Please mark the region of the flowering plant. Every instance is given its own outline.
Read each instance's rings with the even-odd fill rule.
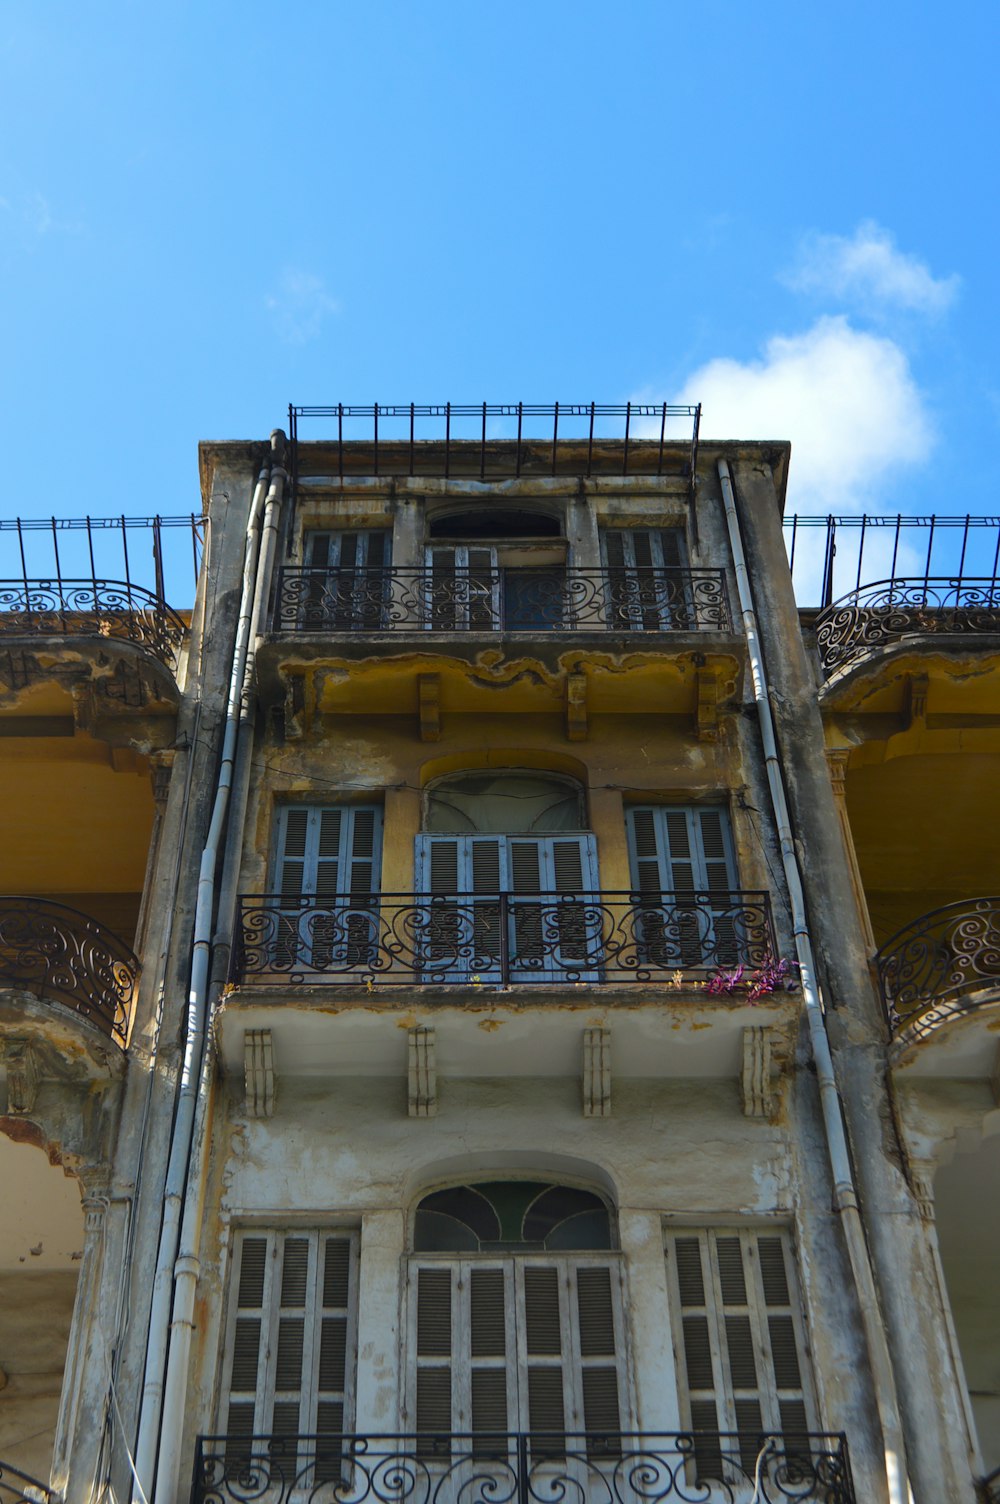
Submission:
[[[768,955],[756,970],[750,971],[742,964],[731,970],[720,967],[706,985],[708,992],[717,995],[724,993],[731,994],[740,986],[746,986],[748,1001],[753,1002],[780,989],[790,990],[797,985],[799,966],[797,962],[784,958],[776,959]]]

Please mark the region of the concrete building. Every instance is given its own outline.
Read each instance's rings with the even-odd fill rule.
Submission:
[[[288,438],[201,446],[205,535],[193,611],[168,608],[159,532],[153,590],[32,575],[22,551],[0,604],[0,753],[5,820],[0,906],[0,1040],[6,1081],[0,1166],[8,1213],[0,1250],[0,1495],[3,1499],[450,1504],[463,1500],[744,1500],[839,1501],[974,1501],[1000,1466],[999,900],[995,832],[1000,742],[1000,601],[994,560],[938,578],[897,545],[887,581],[858,576],[839,601],[830,528],[821,608],[797,606],[782,528],[787,444],[698,442],[696,409],[292,409]]]

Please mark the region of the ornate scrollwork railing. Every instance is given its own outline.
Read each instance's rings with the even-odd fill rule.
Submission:
[[[48,1486],[6,1462],[0,1460],[0,1504],[49,1504],[53,1497],[51,1490]]]
[[[763,1504],[856,1503],[846,1438],[841,1434],[756,1435],[695,1431],[657,1434],[589,1433],[564,1434],[510,1433],[256,1437],[198,1437],[191,1504],[287,1504],[294,1499],[311,1504],[658,1504],[674,1500],[687,1504],[747,1504],[752,1495]]]
[[[715,892],[678,893],[398,894],[362,895],[331,899],[243,896],[233,957],[233,981],[245,985],[332,984],[379,986],[448,985],[496,986],[668,981],[741,965],[757,968],[776,954],[768,895],[764,892]]]
[[[730,631],[731,621],[724,571],[711,569],[647,568],[590,571],[560,568],[449,569],[445,570],[287,568],[280,571],[273,622],[276,632],[389,631],[393,630],[538,632],[581,629],[610,632]]]
[[[1000,1466],[980,1481],[979,1488],[982,1504],[1000,1504]]]
[[[938,577],[912,579],[899,577],[864,586],[830,605],[816,617],[815,629],[820,656],[826,675],[877,648],[911,635],[975,635],[1000,633],[1000,582],[996,578]]]
[[[920,1039],[950,1020],[996,1000],[1000,994],[1000,897],[987,897],[954,903],[925,914],[896,933],[878,952],[875,959],[881,992],[892,1035]]]
[[[143,588],[127,582],[87,579],[30,579],[0,580],[0,635],[97,637],[130,642],[173,669],[187,629],[182,619],[162,598]]]
[[[101,924],[71,908],[45,899],[15,896],[0,896],[0,988],[23,990],[66,1006],[91,1022],[121,1046],[125,1045],[132,1001],[140,968],[135,953]]]

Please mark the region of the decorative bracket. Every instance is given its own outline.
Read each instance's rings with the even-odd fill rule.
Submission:
[[[154,801],[161,809],[166,803],[169,792],[171,774],[176,754],[175,749],[164,749],[150,754],[149,761],[151,782]]]
[[[908,697],[909,725],[919,724],[924,725],[926,721],[929,680],[928,675],[916,675],[910,677],[908,683]]]
[[[721,690],[719,673],[715,668],[699,667],[697,671],[697,731],[699,740],[705,742],[716,742],[718,737]]]
[[[772,1049],[774,1032],[770,1027],[751,1026],[743,1028],[742,1066],[740,1083],[744,1114],[749,1117],[770,1118],[774,1109],[774,1099],[771,1087],[773,1067]]]
[[[584,1030],[583,1045],[583,1113],[585,1117],[607,1117],[611,1115],[611,1030],[605,1027],[592,1027]]]
[[[248,1116],[255,1118],[268,1118],[273,1116],[275,1101],[275,1077],[272,1035],[270,1029],[258,1030],[246,1030],[244,1035],[245,1059],[246,1105]]]
[[[437,1114],[436,1034],[433,1028],[417,1026],[408,1030],[408,1116],[413,1117],[431,1117]]]
[[[436,674],[420,674],[418,678],[418,694],[420,729],[421,740],[428,742],[440,740],[440,676]]]
[[[22,1115],[31,1113],[34,1107],[41,1075],[37,1054],[31,1041],[23,1038],[8,1038],[4,1054],[7,1071],[8,1111],[11,1115]]]
[[[586,741],[588,734],[588,708],[587,703],[588,683],[586,674],[579,672],[568,674],[566,684],[566,734],[568,741]]]

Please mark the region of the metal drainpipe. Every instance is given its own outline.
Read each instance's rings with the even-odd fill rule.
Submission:
[[[259,525],[272,468],[269,459],[261,469],[252,499],[245,540],[242,590],[229,690],[221,760],[211,819],[200,865],[193,936],[193,954],[182,1068],[164,1192],[164,1205],[154,1279],[134,1467],[133,1504],[150,1499],[159,1433],[173,1281],[172,1276],[179,1241],[182,1200],[190,1163],[198,1082],[202,1071],[216,867],[228,806],[245,666],[249,646],[259,547]]]
[[[215,1078],[215,1055],[211,1045],[205,1049],[191,1152],[191,1169],[187,1182],[178,1256],[174,1266],[174,1293],[153,1499],[168,1504],[176,1498],[183,1434],[184,1407],[201,1263],[199,1256],[203,1206],[210,1165],[211,1125]],[[234,775],[213,952],[230,950],[243,830],[248,792],[256,697],[254,679],[255,647],[266,609],[286,472],[277,464],[273,467],[264,512],[252,610],[250,639],[244,668]],[[275,457],[281,457],[285,435],[276,432],[270,437]],[[213,978],[208,1020],[211,1024],[217,982],[225,980]]]
[[[727,460],[719,459],[718,465],[762,739],[772,807],[779,835],[783,865],[791,905],[794,937],[811,1046],[819,1087],[826,1142],[833,1175],[835,1207],[841,1218],[861,1312],[883,1442],[888,1496],[892,1504],[912,1504],[912,1493],[907,1474],[904,1441],[893,1371],[859,1207],[830,1046],[817,985],[813,951],[806,918],[804,894],[778,753],[762,649],[759,638],[732,480]]]

